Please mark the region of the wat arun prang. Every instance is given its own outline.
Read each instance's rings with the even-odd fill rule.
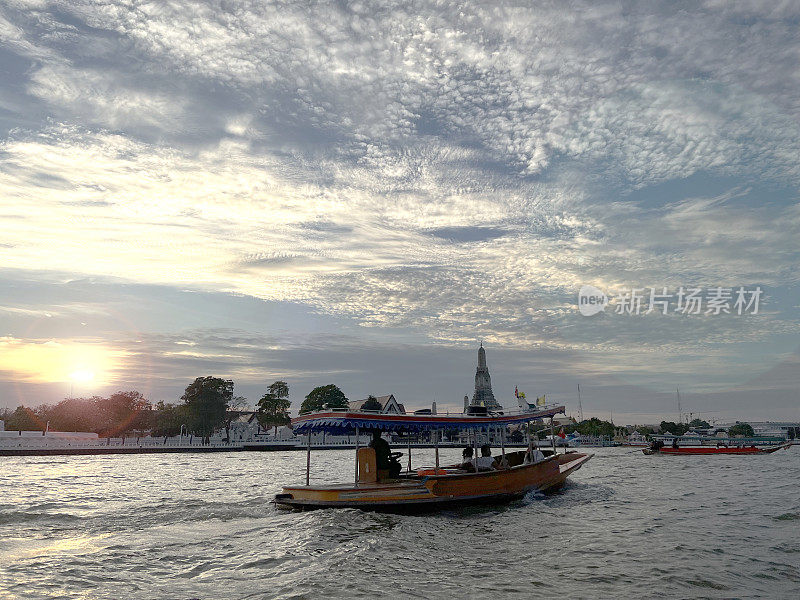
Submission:
[[[490,375],[487,367],[485,351],[481,343],[478,352],[478,364],[475,376],[475,389],[470,406],[484,406],[491,410],[502,410],[502,406],[496,400],[492,392]]]

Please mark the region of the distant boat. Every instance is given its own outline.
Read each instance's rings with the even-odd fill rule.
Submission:
[[[743,455],[768,454],[791,447],[790,443],[782,443],[765,446],[759,446],[755,443],[765,443],[757,438],[748,439],[730,438],[704,438],[697,437],[686,440],[690,445],[679,445],[677,437],[671,445],[666,445],[659,439],[654,441],[649,447],[642,450],[645,455]]]
[[[624,446],[635,447],[649,447],[650,443],[643,435],[636,431],[627,437],[620,445]]]

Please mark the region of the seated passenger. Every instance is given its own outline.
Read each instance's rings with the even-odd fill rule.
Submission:
[[[495,469],[501,470],[510,469],[510,463],[505,455],[501,455],[495,459],[493,465]]]
[[[494,459],[491,455],[491,450],[489,444],[484,444],[481,448],[481,456],[477,458],[474,462],[476,467],[478,471],[488,471],[494,469]]]
[[[462,463],[453,466],[470,471],[474,471],[473,450],[472,446],[466,446],[462,452]]]
[[[526,464],[534,464],[543,461],[545,458],[544,454],[537,448],[533,448],[532,450],[528,450],[525,455],[524,462]]]

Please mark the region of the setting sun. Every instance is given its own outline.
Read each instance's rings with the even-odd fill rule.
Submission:
[[[112,372],[118,368],[120,358],[125,354],[98,343],[49,340],[43,341],[35,341],[23,340],[11,337],[2,337],[0,341],[0,370],[14,373],[17,379],[34,382],[63,382],[105,384],[110,379]]]
[[[74,382],[79,383],[86,383],[90,382],[95,378],[95,374],[92,370],[88,369],[79,369],[70,373],[70,377]]]

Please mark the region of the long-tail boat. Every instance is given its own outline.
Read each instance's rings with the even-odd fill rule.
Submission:
[[[555,448],[538,453],[531,442],[530,423],[550,418],[551,430],[553,416],[564,412],[564,406],[551,409],[513,414],[384,414],[328,411],[302,415],[291,420],[294,432],[307,435],[306,485],[285,486],[273,501],[278,507],[300,509],[331,508],[357,508],[395,512],[427,510],[478,503],[501,502],[519,498],[532,491],[549,492],[560,488],[568,476],[588,461],[592,455],[573,451],[558,453]],[[408,441],[408,468],[394,477],[378,472],[375,451],[372,447],[356,447],[353,481],[349,483],[312,485],[310,479],[311,451],[311,434],[316,432],[343,435],[371,433],[375,431],[409,434],[434,432],[436,464],[426,468],[413,469],[411,462],[411,445]],[[500,431],[501,452],[490,471],[468,470],[460,465],[440,467],[438,441],[441,430],[469,430],[477,454],[478,437],[483,432]],[[505,452],[505,430],[510,425],[526,426],[528,433],[528,450]]]
[[[671,445],[665,445],[663,439],[656,439],[649,447],[642,450],[645,455],[745,455],[768,454],[790,447],[791,443],[786,443],[785,440],[773,438],[718,438],[699,436],[685,437],[675,438]]]

